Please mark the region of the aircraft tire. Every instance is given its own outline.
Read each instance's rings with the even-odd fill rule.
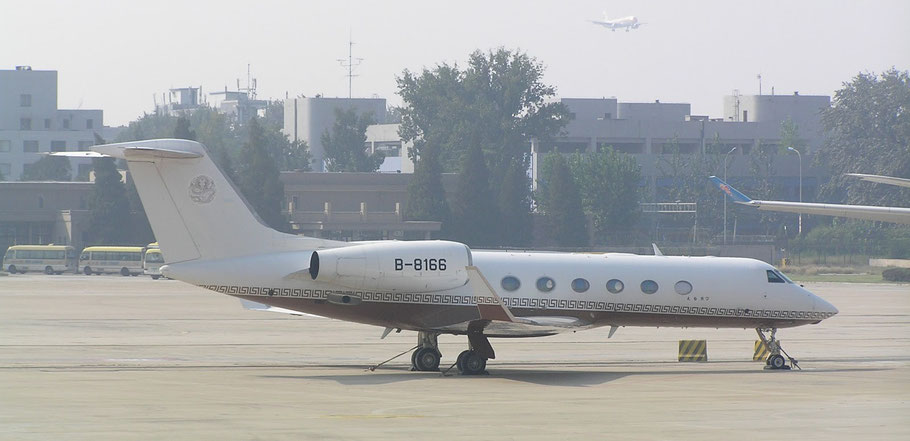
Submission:
[[[486,364],[486,359],[480,356],[474,351],[467,351],[462,360],[460,372],[464,375],[478,375],[485,372]]]
[[[441,355],[435,348],[424,348],[420,348],[415,352],[414,359],[414,366],[417,371],[438,371]]]
[[[468,350],[465,350],[460,353],[457,358],[456,363],[456,367],[459,373],[463,373],[464,371],[464,360],[467,355],[472,351]]]
[[[773,369],[783,369],[786,364],[785,360],[783,356],[779,354],[774,354],[769,357],[768,361],[768,365]]]

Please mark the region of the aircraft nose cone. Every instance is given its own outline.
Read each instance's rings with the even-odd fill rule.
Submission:
[[[839,311],[835,306],[820,297],[815,296],[815,307],[816,311],[822,312],[828,314],[831,316],[836,315]]]

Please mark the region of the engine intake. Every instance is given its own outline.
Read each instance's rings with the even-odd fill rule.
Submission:
[[[314,281],[338,285],[351,289],[398,292],[435,292],[457,288],[469,282],[465,267],[472,265],[471,251],[465,244],[447,241],[386,241],[335,248],[313,252],[310,261],[309,273]]]

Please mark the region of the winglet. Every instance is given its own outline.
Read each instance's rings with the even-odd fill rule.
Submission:
[[[751,204],[753,201],[749,198],[731,186],[715,176],[710,176],[709,178],[714,185],[722,191],[735,202],[742,204]]]
[[[501,298],[497,295],[485,277],[480,272],[478,268],[474,266],[466,266],[469,278],[469,284],[473,294],[481,319],[495,321],[514,322],[515,318],[508,309],[502,302]]]

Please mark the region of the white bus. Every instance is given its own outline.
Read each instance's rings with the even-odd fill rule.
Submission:
[[[74,248],[70,246],[52,245],[15,245],[8,248],[2,262],[2,267],[12,274],[18,272],[23,274],[29,271],[42,271],[46,274],[61,274],[65,272],[76,272],[77,268]]]
[[[148,245],[147,249],[145,253],[143,262],[144,274],[151,276],[152,279],[156,280],[162,277],[160,270],[160,267],[164,265],[164,259],[157,242]]]
[[[82,272],[86,275],[108,273],[118,273],[123,276],[138,275],[143,273],[143,269],[142,260],[144,248],[140,247],[105,246],[94,246],[84,248],[80,257],[80,264],[82,267]]]

